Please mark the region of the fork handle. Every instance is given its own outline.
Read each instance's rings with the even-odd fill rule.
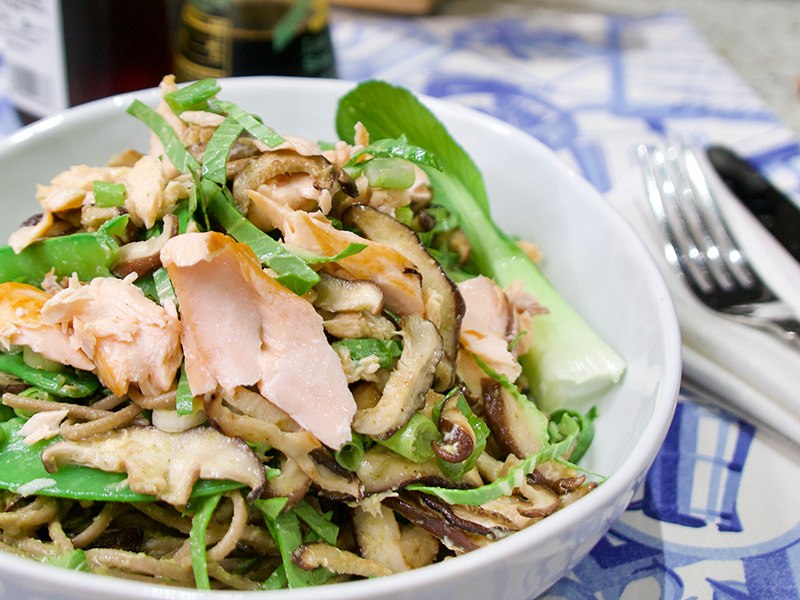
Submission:
[[[792,317],[780,318],[773,317],[769,318],[751,317],[744,322],[755,325],[768,332],[776,335],[783,341],[796,348],[800,349],[800,321]]]

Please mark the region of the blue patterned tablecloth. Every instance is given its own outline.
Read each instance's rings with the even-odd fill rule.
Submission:
[[[715,140],[736,146],[790,193],[800,197],[800,146],[793,135],[710,47],[682,13],[667,13],[641,18],[592,14],[565,14],[545,10],[477,18],[457,17],[398,18],[343,11],[334,12],[334,39],[341,78],[355,80],[377,77],[418,92],[459,102],[506,120],[546,143],[602,192],[609,193],[632,172],[634,146],[644,139],[674,133],[700,142]],[[544,596],[550,599],[776,599],[800,599],[800,455],[796,448],[708,400],[684,388],[667,439],[639,493],[621,519],[580,564]],[[7,100],[0,95],[0,135],[20,126]]]

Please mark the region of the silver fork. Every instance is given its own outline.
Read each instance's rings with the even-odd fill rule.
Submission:
[[[690,146],[681,142],[669,141],[662,147],[639,145],[637,155],[644,179],[651,208],[663,237],[663,250],[668,262],[699,300],[709,308],[728,318],[771,332],[790,344],[800,348],[800,324],[790,307],[771,290],[751,267],[719,211],[716,200],[696,156]]]

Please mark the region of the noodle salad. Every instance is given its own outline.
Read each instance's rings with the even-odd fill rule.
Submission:
[[[585,414],[564,408],[570,397],[591,394],[620,380],[626,365],[559,296],[536,266],[536,246],[507,236],[493,224],[480,172],[432,113],[411,92],[377,81],[362,82],[341,99],[335,116],[338,141],[315,141],[273,130],[260,117],[225,99],[218,81],[207,79],[180,88],[170,75],[161,82],[162,100],[156,110],[136,99],[126,111],[150,130],[149,149],[123,149],[103,166],[74,165],[35,190],[41,213],[25,222],[0,250],[0,550],[69,569],[201,589],[272,590],[385,576],[467,553],[530,526],[590,492],[600,479],[576,466],[592,441],[594,409]]]

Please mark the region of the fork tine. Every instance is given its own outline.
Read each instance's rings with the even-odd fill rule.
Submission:
[[[698,300],[720,315],[776,335],[784,341],[800,348],[800,324],[790,307],[773,292],[748,265],[746,258],[729,235],[697,157],[688,145],[681,143],[669,143],[664,151],[652,146],[642,145],[637,147],[636,152],[652,211],[660,230],[665,257],[678,276],[695,294]]]
[[[664,241],[663,250],[667,260],[678,273],[683,273],[689,284],[705,294],[709,294],[714,291],[715,287],[707,268],[705,259],[692,238],[679,206],[676,188],[669,170],[664,152],[652,146],[640,145],[637,149],[637,155],[644,178],[649,201]]]
[[[686,159],[691,150],[688,146],[679,142],[668,141],[664,151],[676,190],[676,197],[689,231],[699,251],[698,260],[702,261],[714,283],[727,292],[735,288],[735,284],[730,269],[720,251],[720,245],[717,240],[718,235],[716,231],[712,232],[708,227],[707,206],[701,205],[695,185],[699,175],[703,179],[703,172],[693,172],[688,169]],[[704,180],[699,183],[705,184]],[[695,158],[691,153],[691,158]],[[718,212],[714,216],[718,217]]]
[[[737,246],[728,234],[728,228],[724,223],[718,206],[708,184],[699,162],[693,150],[687,144],[680,144],[679,152],[695,194],[698,206],[712,243],[718,248],[718,253],[729,269],[733,277],[744,287],[750,288],[757,284],[757,278],[750,268],[745,256],[738,250]]]

